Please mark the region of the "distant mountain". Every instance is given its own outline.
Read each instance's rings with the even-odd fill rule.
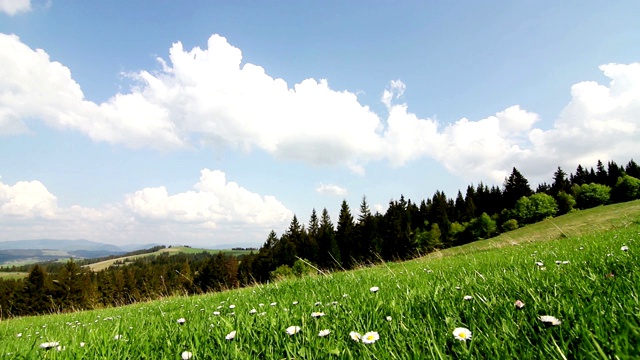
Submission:
[[[28,240],[8,241],[0,242],[0,265],[20,263],[32,263],[69,258],[97,258],[123,254],[134,251],[151,248],[161,244],[133,244],[121,246],[91,241],[83,239],[75,240],[47,239],[36,239],[34,240]]]
[[[83,250],[96,251],[102,251],[123,252],[123,249],[115,245],[91,241],[82,239],[78,240],[68,240],[46,239],[38,239],[34,240],[28,240],[6,241],[0,242],[0,250],[36,250],[34,249],[44,250],[75,251]]]

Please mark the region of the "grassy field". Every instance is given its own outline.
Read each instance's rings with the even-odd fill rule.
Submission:
[[[140,258],[160,255],[164,253],[173,254],[182,252],[191,254],[196,253],[207,252],[213,254],[217,254],[220,252],[227,254],[231,254],[236,256],[250,253],[250,251],[240,250],[203,249],[187,247],[173,247],[169,248],[165,248],[155,252],[144,254],[122,257],[103,261],[87,265],[85,265],[93,271],[97,271],[104,270],[118,261],[133,261]]]
[[[192,354],[193,359],[418,359],[428,358],[493,359],[631,359],[640,357],[640,218],[635,211],[616,206],[575,213],[546,223],[533,225],[488,241],[474,243],[403,263],[389,263],[353,271],[313,276],[209,295],[169,298],[159,301],[106,310],[14,319],[0,323],[0,356],[19,359],[93,359],[179,359]],[[459,328],[469,329],[464,341],[456,338]],[[56,342],[51,351],[39,348],[44,342]],[[556,325],[543,322],[544,315],[557,318]],[[351,331],[364,335],[359,341],[353,340]],[[517,299],[525,304],[521,310],[514,305]],[[319,336],[322,330],[329,330],[328,336]],[[632,209],[637,203],[626,204]]]
[[[24,278],[28,276],[28,273],[24,272],[0,272],[0,278],[7,279],[17,279]]]

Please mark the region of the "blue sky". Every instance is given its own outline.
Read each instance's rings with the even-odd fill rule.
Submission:
[[[355,216],[363,194],[373,210],[384,211],[389,201],[403,196],[418,202],[440,189],[451,197],[471,183],[501,184],[514,165],[534,184],[550,180],[558,164],[571,173],[579,163],[592,167],[598,159],[625,163],[640,152],[640,27],[637,22],[640,5],[637,1],[601,2],[514,1],[458,2],[325,1],[233,2],[117,1],[95,2],[0,0],[0,241],[39,238],[80,238],[117,244],[155,242],[210,247],[232,244],[260,246],[271,228],[282,234],[294,214],[306,224],[312,209],[328,209],[335,223],[341,200],[346,198]]]

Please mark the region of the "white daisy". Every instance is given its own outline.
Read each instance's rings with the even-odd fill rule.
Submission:
[[[362,342],[365,344],[372,344],[376,342],[379,338],[379,334],[377,332],[373,331],[372,332],[368,332],[363,335],[362,338]]]
[[[286,329],[287,334],[291,335],[290,336],[295,334],[301,331],[301,328],[298,326],[291,326]]]
[[[257,313],[257,310],[256,309],[252,309],[248,312],[251,314],[253,314]]]
[[[454,329],[453,334],[456,340],[464,341],[471,340],[472,336],[472,334],[470,330],[466,328],[463,327],[459,327]]]
[[[628,251],[628,246],[624,245],[626,246],[622,246],[621,248],[621,251],[626,251],[624,252]]]
[[[123,335],[115,335],[114,338],[114,340],[119,340],[123,339]]]
[[[177,323],[181,325],[185,324],[186,323],[186,319],[184,318],[179,318],[178,320],[177,318]]]
[[[234,309],[235,307],[235,305],[229,305],[229,309]]]
[[[470,295],[465,295],[463,298],[464,300],[469,301],[473,299],[474,298]]]
[[[516,302],[514,304],[517,309],[522,309],[523,307],[524,309],[525,303],[520,300],[516,300]]]
[[[81,347],[83,347],[87,344],[84,342],[80,342],[79,345]]]
[[[269,305],[271,306],[275,306],[278,304],[275,302],[273,302]]]
[[[561,324],[561,321],[553,316],[545,315],[541,316],[538,318],[544,323],[549,326],[556,326]]]
[[[48,350],[55,347],[59,346],[59,342],[47,342],[39,344],[41,345],[38,346],[43,349]]]
[[[193,356],[192,352],[187,351],[183,351],[185,352],[182,352],[181,357],[184,360],[188,360],[192,358]]]
[[[311,315],[312,317],[317,318],[318,318],[326,315],[322,312],[312,312]]]
[[[322,330],[321,330],[318,335],[320,337],[324,337],[329,335],[330,334],[330,330],[326,329]]]
[[[386,318],[385,319],[390,322],[391,320],[392,322],[392,317],[390,316],[386,316]]]
[[[236,331],[235,330],[226,335],[225,339],[228,340],[232,340],[234,339],[236,335]]]
[[[362,336],[358,332],[352,331],[349,334],[349,335],[353,341],[359,342]]]
[[[379,287],[375,286],[370,288],[370,292],[375,293],[379,291]]]

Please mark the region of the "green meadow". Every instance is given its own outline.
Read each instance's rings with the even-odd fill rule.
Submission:
[[[191,297],[176,297],[124,307],[74,313],[12,319],[0,323],[0,356],[9,359],[330,359],[619,359],[640,358],[640,218],[637,211],[639,201],[578,212],[522,228],[499,237],[432,254],[412,261],[365,266],[350,272],[324,273],[236,290]],[[463,340],[453,335],[457,327],[470,330]],[[558,320],[553,323],[541,321],[545,315]],[[521,308],[514,306],[517,299],[525,305]],[[322,330],[329,330],[327,335],[319,336]],[[40,348],[46,342],[52,349]]]

